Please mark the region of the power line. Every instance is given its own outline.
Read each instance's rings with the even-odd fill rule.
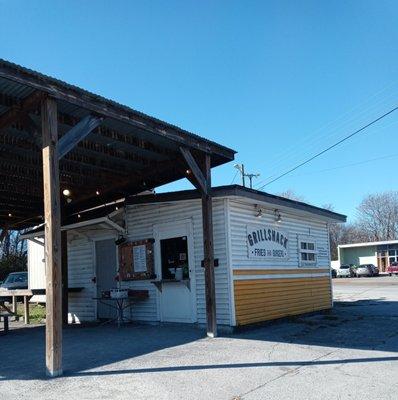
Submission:
[[[396,158],[398,157],[398,152],[397,154],[393,154],[391,155],[368,159],[353,163],[346,164],[334,167],[321,170],[318,170],[301,174],[295,175],[293,176],[306,176],[321,173],[328,172],[340,169],[361,165],[368,163],[387,159]]]
[[[238,173],[240,172],[237,170],[231,182],[231,186],[233,184],[236,178]]]
[[[342,143],[361,132],[379,121],[387,116],[391,114],[398,109],[398,106],[397,106],[372,121],[359,129],[352,133],[330,146],[294,167],[265,184],[256,190],[260,190],[274,182],[289,174],[294,171],[330,150]]]
[[[390,89],[396,85],[398,81],[394,81],[394,82],[375,93],[366,100],[362,102],[343,114],[313,131],[311,135],[301,137],[299,145],[296,143],[291,146],[286,148],[272,163],[273,170],[270,172],[276,171],[276,173],[272,173],[267,179],[271,179],[277,175],[277,171],[279,165],[282,167],[288,160],[292,161],[292,156],[296,155],[298,145],[305,148],[308,155],[309,151],[309,148],[313,148],[313,151],[317,151],[318,144],[323,142],[327,138],[330,140],[333,136],[337,136],[343,129],[352,129],[355,122],[363,116],[369,116],[371,112],[376,114],[381,112],[380,107],[384,105],[392,106],[389,99],[394,100],[396,97],[395,93],[392,93],[377,99],[380,95],[385,91]],[[263,180],[259,182],[254,186],[258,187],[267,180],[263,179]],[[322,134],[325,130],[330,131],[325,134]],[[376,102],[372,103],[373,99],[377,98]],[[359,113],[355,110],[360,110]]]
[[[343,168],[344,167],[348,167],[352,165],[357,165],[360,163],[355,163],[353,164],[347,164],[343,166],[340,167],[330,168],[323,170],[315,171],[297,175],[293,175],[295,176],[312,175],[310,174],[321,172],[326,172],[335,169]],[[395,121],[378,129],[378,133],[393,126],[396,126],[398,123],[398,121]],[[275,174],[270,176],[256,184],[257,188],[259,187],[265,182],[272,179],[273,177],[277,175],[278,174]],[[369,162],[375,160],[387,158],[391,157],[393,156],[388,156],[386,157],[382,157],[363,161],[363,163]]]

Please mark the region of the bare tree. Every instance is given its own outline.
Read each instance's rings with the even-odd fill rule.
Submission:
[[[367,236],[358,225],[357,223],[345,224],[333,222],[329,224],[329,232],[330,248],[331,260],[338,260],[338,245],[343,244],[363,242],[368,240]],[[321,206],[330,211],[334,211],[334,208],[332,204],[328,204]]]
[[[293,190],[292,189],[288,189],[275,195],[286,198],[292,200],[303,202],[305,201],[305,198],[302,196],[298,194]]]
[[[398,238],[398,191],[389,191],[384,193],[373,194],[366,196],[358,207],[357,210],[357,221],[358,227],[363,233],[367,240],[371,241],[392,240]]]
[[[22,240],[20,236],[23,233],[19,231],[9,230],[4,229],[0,231],[0,280],[2,280],[11,272],[23,271],[27,269],[27,251],[26,240]]]

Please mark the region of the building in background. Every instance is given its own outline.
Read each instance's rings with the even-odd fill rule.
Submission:
[[[391,241],[368,242],[364,243],[346,244],[338,246],[338,255],[339,265],[348,264],[353,264],[357,265],[364,264],[374,264],[379,268],[380,272],[385,272],[392,262],[398,262],[398,240],[389,240]]]

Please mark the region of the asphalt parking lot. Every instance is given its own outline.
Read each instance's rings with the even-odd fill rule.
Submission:
[[[64,377],[46,381],[44,377],[44,327],[15,328],[8,336],[0,337],[0,399],[99,399],[103,398],[122,399],[246,399],[317,399],[398,399],[398,277],[368,278],[334,279],[335,308],[329,312],[285,320],[235,334],[212,339],[204,338],[202,331],[189,326],[129,326],[118,330],[112,326],[102,327],[69,328],[64,331]]]

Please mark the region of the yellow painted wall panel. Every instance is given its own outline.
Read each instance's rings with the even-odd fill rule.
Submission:
[[[258,279],[234,280],[234,289],[236,320],[237,325],[243,325],[280,318],[288,316],[331,308],[332,303],[330,277],[312,277],[307,278],[296,278]]]
[[[248,310],[258,308],[270,309],[274,305],[285,304],[289,305],[293,302],[298,303],[311,302],[311,304],[316,301],[321,301],[326,299],[330,300],[330,295],[327,293],[322,293],[320,294],[312,294],[308,295],[304,294],[294,294],[284,297],[276,297],[270,298],[256,299],[255,301],[249,300],[244,301],[240,300],[236,307],[237,311],[244,309]]]
[[[238,321],[238,325],[245,325],[257,323],[286,317],[291,316],[298,315],[311,312],[325,310],[331,308],[330,304],[325,304],[324,306],[320,305],[316,308],[310,307],[293,310],[285,310],[282,314],[281,312],[273,313],[259,316],[241,317]]]

